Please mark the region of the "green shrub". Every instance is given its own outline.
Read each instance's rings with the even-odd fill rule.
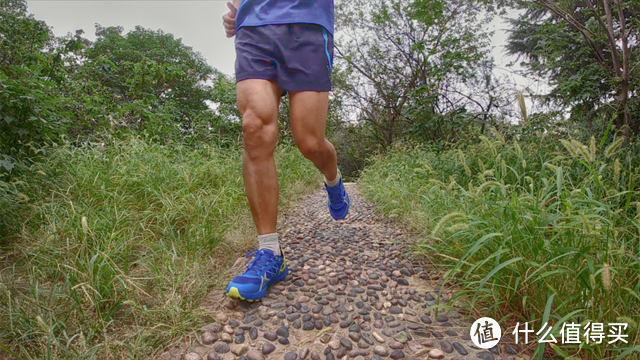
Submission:
[[[172,341],[202,325],[210,315],[198,309],[202,299],[219,281],[220,269],[229,265],[215,253],[231,261],[246,244],[220,244],[224,236],[234,229],[253,229],[244,192],[241,170],[242,151],[209,146],[187,147],[176,144],[165,146],[138,138],[124,140],[107,140],[106,145],[92,145],[79,148],[66,145],[48,149],[49,155],[34,165],[31,172],[15,180],[23,182],[16,191],[28,198],[14,220],[22,224],[21,232],[3,240],[3,265],[0,274],[0,345],[4,344],[21,359],[61,358],[73,359],[96,358],[150,358]],[[282,203],[287,203],[320,182],[319,172],[292,147],[279,147],[276,156],[280,172]],[[9,186],[0,196],[0,213],[6,213],[1,197],[16,199]]]
[[[545,321],[550,320],[557,338],[563,322],[628,323],[629,344],[597,345],[583,343],[582,347],[565,345],[561,348],[546,349],[545,358],[556,352],[596,359],[613,358],[622,359],[629,355],[618,348],[640,343],[638,324],[640,317],[640,194],[638,189],[640,162],[639,144],[624,145],[618,138],[606,146],[593,138],[585,145],[578,142],[536,137],[525,143],[507,142],[498,132],[492,138],[482,137],[478,143],[440,152],[424,147],[396,148],[366,169],[361,178],[361,186],[366,196],[375,201],[383,212],[400,218],[423,235],[424,240],[418,251],[435,263],[444,264],[447,269],[444,282],[459,283],[461,290],[453,299],[470,306],[481,315],[490,315],[513,328],[516,322],[533,322],[534,328],[539,329]],[[543,344],[535,348],[537,359],[543,359]]]

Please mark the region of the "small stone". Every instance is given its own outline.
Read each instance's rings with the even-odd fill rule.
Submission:
[[[457,342],[455,342],[454,341],[453,346],[458,353],[463,356],[468,354],[468,351],[465,349],[463,345]]]
[[[402,351],[398,349],[399,350],[395,350],[390,354],[390,358],[395,359],[393,360],[401,359],[405,357],[405,355]]]
[[[311,360],[320,360],[320,356],[318,352],[316,350],[312,350],[310,354]]]
[[[385,341],[383,337],[381,335],[374,331],[373,333],[372,331],[372,335],[376,341],[380,343],[384,343]]]
[[[374,354],[384,357],[388,356],[389,354],[388,350],[385,347],[378,345],[373,348],[373,350]]]
[[[342,337],[340,340],[340,344],[346,348],[348,350],[352,350],[353,347],[351,342],[349,339]]]
[[[309,353],[309,349],[306,347],[304,348],[302,348],[299,352],[299,356],[301,360],[305,360]]]
[[[222,354],[226,353],[230,351],[230,347],[229,347],[228,343],[219,341],[213,345],[213,349],[216,353],[221,354]]]
[[[257,336],[258,336],[258,332],[256,328],[254,327],[252,327],[249,331],[249,336],[251,339],[252,340],[256,340]]]
[[[187,360],[202,360],[202,357],[197,353],[193,353],[193,352],[185,355],[184,359]]]
[[[397,341],[392,341],[389,343],[389,347],[392,349],[400,349],[404,348],[404,344],[401,343]]]
[[[262,349],[262,354],[267,355],[275,351],[276,347],[272,344],[269,342],[267,342],[263,344]]]
[[[302,326],[302,329],[306,331],[313,330],[315,328],[313,323],[308,321],[309,322],[305,322]]]
[[[207,355],[207,360],[222,360],[222,358],[214,351],[210,351]]]
[[[223,331],[228,334],[233,334],[235,332],[231,326],[230,325],[226,325],[225,327],[224,325]]]
[[[285,345],[289,345],[290,341],[286,338],[282,337],[284,338],[279,338],[278,341],[280,344]]]
[[[238,344],[231,347],[231,351],[234,355],[239,356],[244,355],[248,350],[248,346],[245,344]]]
[[[287,328],[283,326],[283,327],[278,328],[276,331],[276,335],[280,336],[281,337],[288,338],[289,336],[289,332]]]
[[[364,349],[370,348],[368,347],[370,346],[364,339],[360,339],[357,344],[359,348]]]
[[[247,360],[264,360],[264,358],[263,354],[259,351],[255,349],[252,349],[248,351],[246,355]]]
[[[224,313],[221,312],[216,315],[216,319],[220,322],[225,323],[228,321],[229,317]]]
[[[444,340],[445,341],[441,341],[440,344],[442,350],[447,353],[451,353],[453,352],[453,348],[452,344],[448,341]]]
[[[444,357],[444,352],[441,350],[437,349],[433,349],[429,351],[429,358],[438,359],[443,359]]]
[[[336,340],[331,340],[333,341],[329,341],[328,346],[330,349],[337,350],[340,346],[340,342]]]
[[[350,332],[360,332],[360,330],[361,330],[359,325],[358,324],[354,324],[350,326],[349,329]]]
[[[236,344],[240,344],[244,343],[245,339],[246,338],[242,335],[236,337],[235,342]]]
[[[440,322],[444,322],[448,321],[448,317],[442,314],[440,314],[437,316],[437,320]]]
[[[402,313],[402,309],[400,307],[396,306],[391,306],[389,310],[390,313],[393,314],[400,314]]]
[[[394,335],[394,339],[404,344],[405,343],[408,341],[408,336],[406,332],[402,331]]]
[[[484,351],[477,354],[476,357],[483,360],[495,360],[493,355],[490,352]]]
[[[203,333],[201,340],[202,340],[202,344],[206,345],[210,345],[212,344],[218,340],[218,335],[211,331],[206,331],[208,332]]]
[[[425,315],[427,314],[422,314],[424,315],[421,315],[420,319],[423,323],[427,324],[431,324],[432,322],[432,321],[429,316]]]
[[[363,349],[356,349],[349,351],[348,355],[350,356],[348,357],[354,358],[358,356],[365,356],[365,357],[369,355],[369,350]]]
[[[519,350],[519,348],[517,345],[511,344],[507,344],[504,348],[504,349],[507,354],[514,355],[518,354]],[[455,347],[455,344],[454,345]]]
[[[284,355],[284,360],[296,360],[298,356],[296,352],[289,352]]]
[[[266,331],[268,332],[264,332],[263,337],[264,335],[264,338],[270,341],[276,341],[278,337],[279,336],[275,333],[270,331]]]

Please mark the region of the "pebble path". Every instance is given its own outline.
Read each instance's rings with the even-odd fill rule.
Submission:
[[[411,258],[407,251],[410,236],[374,213],[374,207],[359,195],[355,184],[346,184],[351,200],[350,216],[342,222],[332,221],[326,207],[326,193],[322,189],[307,197],[288,211],[279,227],[290,272],[284,280],[271,286],[267,295],[260,303],[239,302],[225,297],[216,315],[217,322],[204,326],[199,336],[186,351],[164,359],[179,360],[313,360],[452,359],[510,360],[521,358],[518,354],[522,349],[516,345],[502,342],[492,349],[484,350],[475,347],[468,333],[473,319],[462,311],[440,311],[438,315],[425,309],[436,303],[441,281],[438,276]]]

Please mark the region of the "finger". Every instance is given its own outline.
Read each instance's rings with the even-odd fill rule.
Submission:
[[[237,9],[236,8],[231,2],[227,2],[227,5],[231,12],[231,16],[234,17],[235,17],[237,13]]]

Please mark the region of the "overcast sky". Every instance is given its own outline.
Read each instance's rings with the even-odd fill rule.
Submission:
[[[226,0],[176,1],[149,0],[145,1],[83,0],[68,1],[50,0],[28,0],[29,11],[52,27],[55,34],[59,36],[69,33],[75,33],[75,29],[83,29],[89,39],[94,40],[94,24],[98,23],[104,26],[123,26],[126,32],[138,25],[155,30],[160,29],[182,39],[183,43],[202,53],[210,65],[228,74],[232,74],[235,57],[232,39],[226,38],[221,23],[221,16],[227,12]],[[510,60],[504,58],[502,52],[506,36],[503,31],[498,30],[493,40],[494,56],[498,65],[503,66]],[[495,20],[494,25],[499,29],[505,26]]]
[[[226,4],[227,0],[202,0],[198,1],[178,0],[174,1],[160,0],[69,0],[65,1],[55,0],[27,0],[28,9],[38,19],[43,20],[52,27],[55,35],[62,36],[80,29],[85,30],[85,36],[91,40],[95,40],[95,23],[105,26],[121,26],[128,32],[138,25],[155,30],[161,29],[165,32],[173,34],[175,38],[181,38],[183,43],[201,53],[210,65],[227,74],[233,74],[235,58],[233,39],[226,38],[222,25],[221,16],[228,11]],[[492,23],[495,34],[492,40],[493,52],[499,75],[510,77],[522,91],[525,86],[535,93],[546,91],[544,84],[533,82],[513,74],[511,69],[507,69],[507,64],[514,60],[504,56],[504,45],[506,40],[505,25],[499,18]]]

